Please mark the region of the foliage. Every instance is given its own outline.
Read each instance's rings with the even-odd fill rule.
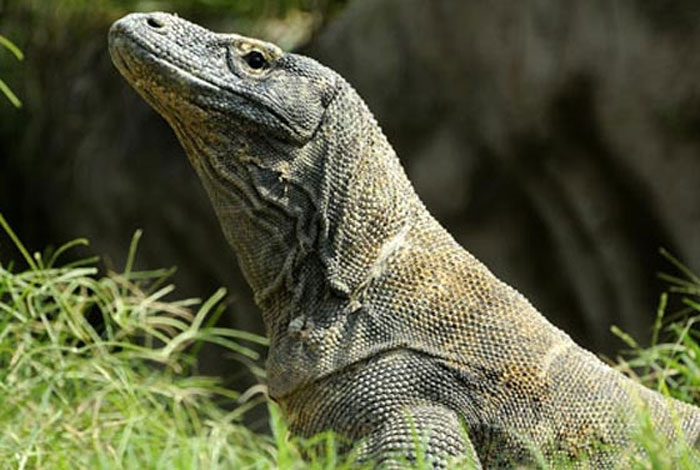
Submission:
[[[314,10],[330,10],[341,8],[349,0],[52,0],[53,8],[65,10],[78,10],[90,8],[105,9],[138,10],[179,10],[198,11],[215,10],[219,11],[227,10],[235,14],[256,14],[277,15],[284,14],[290,10],[299,9],[307,11]],[[34,9],[47,8],[41,3],[47,3],[40,0],[26,0]]]
[[[313,28],[317,28],[329,18],[339,13],[350,0],[53,0],[49,2],[42,0],[6,0],[12,16],[34,23],[37,19],[63,25],[80,26],[72,21],[77,17],[96,19],[102,18],[111,21],[131,11],[162,11],[175,12],[195,21],[216,22],[217,19],[227,18],[235,22],[235,29],[249,31],[256,25],[273,19],[292,20],[296,14],[312,15],[316,20]]]
[[[687,402],[700,404],[700,330],[697,326],[700,322],[700,278],[666,251],[662,250],[662,254],[678,272],[677,274],[660,274],[660,278],[668,283],[668,291],[661,295],[652,333],[651,345],[646,349],[628,335],[613,327],[612,331],[632,349],[626,353],[627,360],[621,360],[620,369],[632,374],[646,386]],[[677,312],[669,313],[669,305],[681,305]]]
[[[132,269],[139,233],[134,238],[123,273],[100,274],[95,257],[61,265],[61,254],[86,241],[78,239],[52,252],[31,255],[12,232],[0,214],[0,223],[20,251],[28,269],[16,270],[11,263],[0,263],[0,446],[0,469],[95,469],[143,468],[156,469],[277,468],[278,463],[286,468],[332,468],[343,462],[334,455],[332,437],[298,445],[286,439],[286,429],[275,408],[271,408],[273,436],[257,434],[242,424],[242,417],[250,408],[264,401],[262,396],[252,399],[220,386],[218,379],[196,375],[196,351],[201,342],[214,342],[250,363],[259,356],[243,343],[265,344],[264,339],[251,334],[212,326],[225,307],[221,302],[224,292],[220,290],[193,312],[197,299],[167,301],[163,298],[173,290],[165,283],[169,270],[139,272]],[[329,451],[324,461],[332,466],[301,465],[300,449],[320,445]]]
[[[2,46],[11,52],[17,59],[21,61],[24,57],[22,52],[17,46],[4,36],[0,34],[0,46]],[[0,90],[14,106],[18,108],[22,106],[22,104],[18,97],[14,94],[7,84],[0,78]]]
[[[661,250],[662,254],[676,270],[677,274],[662,273],[658,276],[668,284],[668,290],[660,296],[650,347],[646,348],[616,327],[612,328],[613,333],[622,339],[631,349],[625,353],[625,359],[620,359],[618,368],[643,384],[664,394],[700,406],[700,331],[696,326],[700,321],[700,278],[667,251]],[[638,445],[646,451],[646,456],[633,456],[631,467],[637,469],[671,470],[677,468],[693,470],[700,459],[699,451],[691,449],[683,442],[671,442],[654,432],[648,412],[640,412],[640,427],[636,438]],[[669,305],[681,305],[679,310],[669,314]]]

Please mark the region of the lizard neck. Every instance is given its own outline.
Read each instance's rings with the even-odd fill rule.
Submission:
[[[333,147],[328,149],[322,191],[324,195],[321,207],[326,223],[324,235],[320,248],[326,270],[326,278],[336,293],[349,298],[363,285],[382,264],[391,251],[398,249],[402,238],[420,213],[425,211],[394,151],[367,106],[350,86],[346,86],[329,111],[329,134],[339,137],[334,140]]]
[[[268,373],[271,390],[279,397],[319,374],[315,362],[328,355],[323,349],[332,344],[331,335],[346,335],[342,325],[348,315],[361,308],[367,288],[391,266],[393,256],[400,251],[415,222],[429,216],[417,196],[392,148],[365,104],[350,86],[343,83],[330,106],[314,141],[305,152],[322,154],[322,161],[316,163],[314,188],[307,188],[306,192],[315,195],[316,207],[315,244],[294,266],[291,283],[260,302],[271,340]],[[317,336],[320,331],[326,332],[327,343],[322,344],[319,350],[307,349],[308,339]]]
[[[311,311],[336,319],[339,310],[351,308],[371,278],[378,275],[393,251],[400,248],[401,241],[420,211],[424,210],[394,152],[368,108],[351,86],[339,78],[338,88],[315,135],[302,146],[284,146],[274,139],[243,127],[207,130],[205,125],[188,126],[171,117],[171,122],[206,188],[228,240],[237,255],[241,268],[254,293],[272,344],[296,328],[301,320],[294,320]]]
[[[369,300],[369,290],[388,272],[397,269],[396,256],[414,236],[414,225],[430,217],[415,193],[395,153],[366,105],[347,83],[341,82],[313,138],[301,146],[288,145],[244,127],[206,130],[205,125],[180,125],[174,117],[173,124],[208,192],[227,238],[233,248],[262,313],[270,343],[268,377],[271,393],[280,397],[346,363],[336,348],[355,337],[347,321]]]

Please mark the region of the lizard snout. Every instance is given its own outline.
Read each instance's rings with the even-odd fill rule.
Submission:
[[[114,23],[110,29],[109,36],[113,37],[122,35],[129,36],[148,34],[148,32],[154,32],[164,34],[168,32],[171,22],[169,13],[154,12],[152,13],[135,13],[127,15]]]

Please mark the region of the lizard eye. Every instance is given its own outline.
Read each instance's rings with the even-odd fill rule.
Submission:
[[[260,70],[268,67],[270,65],[262,53],[254,50],[250,52],[243,56],[243,60],[247,63],[250,68],[256,70]]]

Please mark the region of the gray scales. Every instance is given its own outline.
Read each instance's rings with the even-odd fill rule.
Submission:
[[[682,438],[696,445],[700,436],[700,410],[650,391],[613,370],[547,321],[520,293],[499,280],[466,250],[431,216],[417,196],[396,155],[365,103],[341,76],[310,58],[280,50],[273,44],[234,34],[217,34],[171,14],[131,14],[113,24],[109,36],[110,52],[117,68],[146,101],[170,123],[200,178],[262,312],[270,345],[267,367],[269,396],[282,406],[294,434],[308,436],[330,429],[360,445],[362,456],[390,466],[416,458],[416,435],[434,467],[445,467],[456,459],[470,461],[476,468],[506,468],[535,462],[535,447],[548,459],[586,456],[592,468],[624,468],[627,457],[639,451],[632,437],[639,427],[639,408],[647,410],[656,429],[674,440]]]

